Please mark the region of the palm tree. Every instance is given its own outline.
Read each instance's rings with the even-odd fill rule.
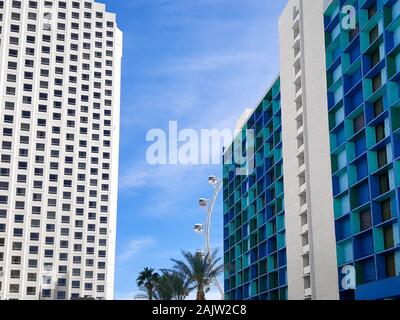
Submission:
[[[186,279],[184,275],[175,271],[162,270],[162,274],[157,280],[154,287],[155,295],[156,300],[185,300],[189,293],[188,281]]]
[[[188,286],[188,282],[182,274],[175,271],[162,270],[162,275],[156,278],[153,284],[153,289],[151,293],[152,300],[185,300],[188,295],[190,291]],[[137,294],[134,299],[144,300],[142,299],[150,300],[149,297],[150,297],[149,292],[144,286],[140,287],[139,290],[145,293],[141,294]]]
[[[218,250],[214,250],[211,254],[207,253],[207,254],[192,253],[187,251],[181,251],[185,261],[171,259],[175,264],[175,270],[186,277],[190,286],[189,289],[197,291],[197,300],[206,300],[206,295],[213,280],[215,278],[222,273],[224,266],[220,264],[221,258],[217,258]]]
[[[146,290],[147,294],[148,300],[153,300],[154,294],[154,287],[156,282],[159,277],[158,273],[154,272],[154,269],[146,267],[139,275],[139,276],[136,281],[138,287]]]

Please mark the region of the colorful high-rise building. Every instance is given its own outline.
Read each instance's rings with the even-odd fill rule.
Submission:
[[[400,210],[400,31],[400,1],[341,0],[325,1],[290,0],[279,20],[280,44],[280,75],[244,124],[238,136],[224,154],[224,247],[226,268],[225,289],[227,299],[390,299],[400,297],[400,247],[398,215]],[[247,171],[237,170],[241,165],[231,159],[237,149],[247,157]],[[250,138],[249,129],[254,131],[254,148],[242,150]]]
[[[355,267],[356,285],[354,289],[347,290],[340,288],[340,298],[345,299],[378,299],[400,297],[400,245],[399,230],[400,180],[400,7],[400,1],[336,1],[329,2],[324,15],[328,101],[330,146],[331,154],[335,227],[336,233],[338,268],[350,265]],[[349,21],[341,22],[352,6],[353,10]]]
[[[283,186],[282,143],[280,92],[279,77],[267,92],[254,112],[250,116],[240,131],[238,141],[225,151],[224,160],[227,164],[224,168],[223,180],[224,212],[224,236],[225,260],[227,267],[225,273],[225,290],[227,299],[238,300],[253,298],[266,299],[287,299],[287,292],[286,255]],[[247,160],[255,163],[254,170],[247,175],[238,172],[238,166],[232,157],[240,152],[242,142],[246,144],[249,130],[253,130],[255,153]]]

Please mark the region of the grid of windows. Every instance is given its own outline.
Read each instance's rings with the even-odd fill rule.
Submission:
[[[107,298],[106,289],[114,274],[106,275],[108,261],[113,264],[113,249],[109,258],[109,234],[114,232],[115,209],[111,201],[115,196],[116,153],[118,153],[119,73],[120,55],[115,53],[121,43],[114,15],[106,12],[104,6],[89,0],[64,1],[22,0],[0,0],[0,50],[6,58],[1,71],[0,120],[1,140],[0,157],[0,265],[7,276],[1,281],[0,297],[68,299],[73,296]]]
[[[223,196],[224,200],[224,256],[225,264],[229,266],[225,272],[225,294],[227,299],[234,300],[287,300],[286,250],[283,193],[282,151],[281,128],[280,83],[278,78],[260,104],[247,121],[240,134],[242,138],[227,149],[224,154]],[[245,144],[248,138],[246,134],[249,129],[254,130],[255,140],[255,155],[247,161],[255,162],[255,168],[246,175],[239,174],[237,170],[240,166],[232,158],[241,144]]]
[[[352,265],[356,268],[357,284],[356,290],[341,290],[340,295],[342,299],[367,298],[372,294],[377,298],[384,298],[388,295],[400,295],[400,290],[393,292],[374,289],[374,283],[379,282],[387,289],[396,283],[399,289],[400,263],[399,213],[400,197],[400,43],[400,1],[335,0],[330,4],[325,14],[329,112],[330,122],[332,164],[338,262],[339,268],[345,265]],[[357,10],[357,28],[352,30],[344,30],[340,22],[343,5],[353,5]],[[340,278],[344,275],[339,271]]]

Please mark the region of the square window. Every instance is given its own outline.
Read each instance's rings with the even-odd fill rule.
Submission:
[[[380,207],[381,205],[381,212],[382,222],[384,222],[391,219],[392,217],[391,206],[391,202],[389,198],[388,200],[382,201]]]
[[[390,224],[390,226],[383,228],[384,241],[385,249],[389,249],[394,247],[394,241],[393,228]]]
[[[370,8],[368,10],[368,18],[371,19],[377,12],[377,4],[375,1]]]
[[[364,128],[365,124],[364,117],[364,113],[361,113],[360,115],[356,117],[353,121],[354,127],[354,131],[355,133],[359,131]]]
[[[379,49],[375,51],[371,56],[371,68],[372,68],[377,65],[380,61],[380,54]]]
[[[381,74],[378,74],[374,79],[373,77],[372,82],[373,92],[376,92],[382,85],[382,78]]]
[[[380,168],[384,167],[387,163],[387,152],[385,147],[377,152],[378,164],[378,168]]]
[[[381,97],[376,101],[374,103],[374,116],[376,117],[381,114],[384,110],[383,98]]]
[[[379,182],[380,194],[383,194],[389,191],[390,191],[389,177],[387,173],[385,173],[379,176]]]
[[[369,34],[370,42],[371,43],[373,43],[379,36],[379,29],[377,24],[370,32]]]
[[[386,274],[387,277],[393,277],[397,275],[396,272],[395,261],[395,257],[393,253],[390,253],[385,256]]]
[[[382,123],[375,127],[376,141],[377,143],[383,140],[386,136],[385,131],[385,127],[384,123]]]
[[[371,214],[370,210],[366,210],[366,211],[361,212],[359,216],[360,218],[360,231],[363,231],[368,229],[371,228],[372,224],[371,218]]]

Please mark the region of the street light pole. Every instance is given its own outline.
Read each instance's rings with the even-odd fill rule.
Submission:
[[[214,188],[214,192],[210,201],[202,197],[199,201],[199,206],[206,210],[207,216],[205,226],[201,224],[196,224],[195,228],[195,232],[200,233],[204,232],[206,252],[207,252],[209,259],[211,259],[212,252],[210,240],[211,222],[212,220],[215,203],[222,188],[223,182],[214,176],[210,176],[208,179],[209,184]],[[220,282],[216,276],[213,280],[221,296],[222,301],[224,298],[224,292],[220,283]]]

